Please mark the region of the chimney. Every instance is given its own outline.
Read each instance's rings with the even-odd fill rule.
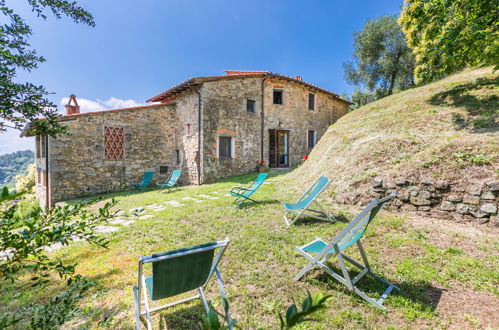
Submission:
[[[77,102],[76,97],[74,94],[71,94],[69,98],[69,100],[65,107],[66,109],[66,115],[75,115],[80,113],[80,107]],[[71,105],[71,102],[73,102],[73,105]]]
[[[295,79],[301,81],[302,81],[302,77],[300,76],[295,76],[294,80]]]

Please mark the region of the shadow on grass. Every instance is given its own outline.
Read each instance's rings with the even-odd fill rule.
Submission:
[[[389,281],[401,290],[393,290],[385,301],[384,305],[389,309],[390,306],[398,306],[415,309],[420,312],[435,312],[443,292],[443,290],[435,287],[427,283],[415,283],[404,281],[394,282],[396,281]],[[362,291],[372,298],[376,300],[381,296],[387,287],[385,284],[366,274],[356,285]],[[348,290],[348,288],[323,271],[319,271],[321,272],[307,281],[313,282],[316,281],[325,284],[331,290],[341,291],[347,294],[357,298],[360,303],[370,304],[352,291]],[[328,266],[335,272],[343,276],[340,268],[328,262]],[[350,269],[349,273],[352,279],[360,272],[356,269]],[[407,305],[405,300],[409,300],[413,302],[412,306]]]
[[[280,204],[281,202],[277,200],[262,200],[264,201],[250,202],[242,205],[238,205],[235,203],[231,203],[235,206],[236,206],[241,209],[247,209],[253,207],[263,206],[265,205]]]
[[[473,95],[473,91],[485,89],[493,89],[499,86],[499,78],[480,78],[475,81],[470,83],[459,85],[449,90],[435,94],[429,101],[430,104],[440,106],[463,107],[467,112],[466,116],[456,113],[452,113],[452,120],[457,129],[471,128],[471,132],[476,133],[486,133],[499,131],[499,126],[497,122],[498,116],[498,105],[499,97],[497,93],[480,97]]]

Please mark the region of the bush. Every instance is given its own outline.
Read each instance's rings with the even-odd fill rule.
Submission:
[[[16,186],[15,184],[16,191],[21,192],[25,192],[29,194],[34,193],[35,181],[36,167],[34,163],[30,165],[29,166],[26,175],[17,175],[15,179],[16,181]]]
[[[1,198],[4,198],[9,196],[9,190],[7,186],[4,186],[2,191]]]

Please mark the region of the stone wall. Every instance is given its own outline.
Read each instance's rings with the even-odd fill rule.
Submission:
[[[348,112],[348,104],[335,99],[330,95],[312,90],[302,85],[282,79],[272,78],[265,81],[265,94],[264,155],[265,159],[268,163],[269,151],[269,129],[289,130],[289,158],[290,166],[294,166],[298,164],[303,156],[311,151],[308,147],[308,130],[315,130],[317,143],[329,126],[335,122],[342,116]],[[273,104],[273,88],[283,90],[283,105]],[[316,108],[314,111],[308,110],[308,92],[316,93]]]
[[[256,171],[256,161],[260,159],[261,145],[261,78],[252,78],[228,79],[205,83],[202,88],[203,142],[203,182],[209,182],[221,178]],[[232,159],[220,159],[217,154],[217,145],[219,136],[226,136],[231,137],[234,144]],[[247,99],[256,101],[255,112],[247,112]]]
[[[129,184],[140,182],[145,171],[155,172],[155,180],[166,179],[172,170],[181,167],[187,172],[186,164],[177,164],[175,149],[183,147],[183,142],[177,138],[175,108],[171,105],[156,105],[128,110],[110,111],[66,117],[62,123],[68,126],[71,135],[61,136],[56,139],[49,138],[49,175],[52,199],[52,203],[77,197],[124,190],[128,189]],[[104,153],[104,126],[124,127],[124,147],[125,155],[124,160],[106,160]],[[159,175],[159,166],[168,166],[168,173]],[[189,176],[185,175],[181,179],[189,182]]]
[[[393,180],[377,177],[372,180],[372,191],[369,197],[374,198],[384,196],[394,191],[398,194],[397,198],[392,201],[389,206],[392,210],[408,211],[417,212],[422,215],[445,219],[453,219],[457,221],[474,221],[480,223],[485,223],[489,222],[495,225],[499,226],[499,220],[497,219],[499,196],[499,181],[478,182],[465,185],[459,182],[437,181],[426,180],[416,183],[404,178],[398,178]]]

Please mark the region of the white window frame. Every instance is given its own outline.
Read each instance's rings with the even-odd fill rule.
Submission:
[[[235,138],[234,136],[226,135],[220,135],[217,137],[216,150],[216,155],[217,159],[234,159],[235,157]],[[230,138],[230,139],[231,147],[230,145],[231,152],[231,156],[229,157],[220,157],[220,138]]]

